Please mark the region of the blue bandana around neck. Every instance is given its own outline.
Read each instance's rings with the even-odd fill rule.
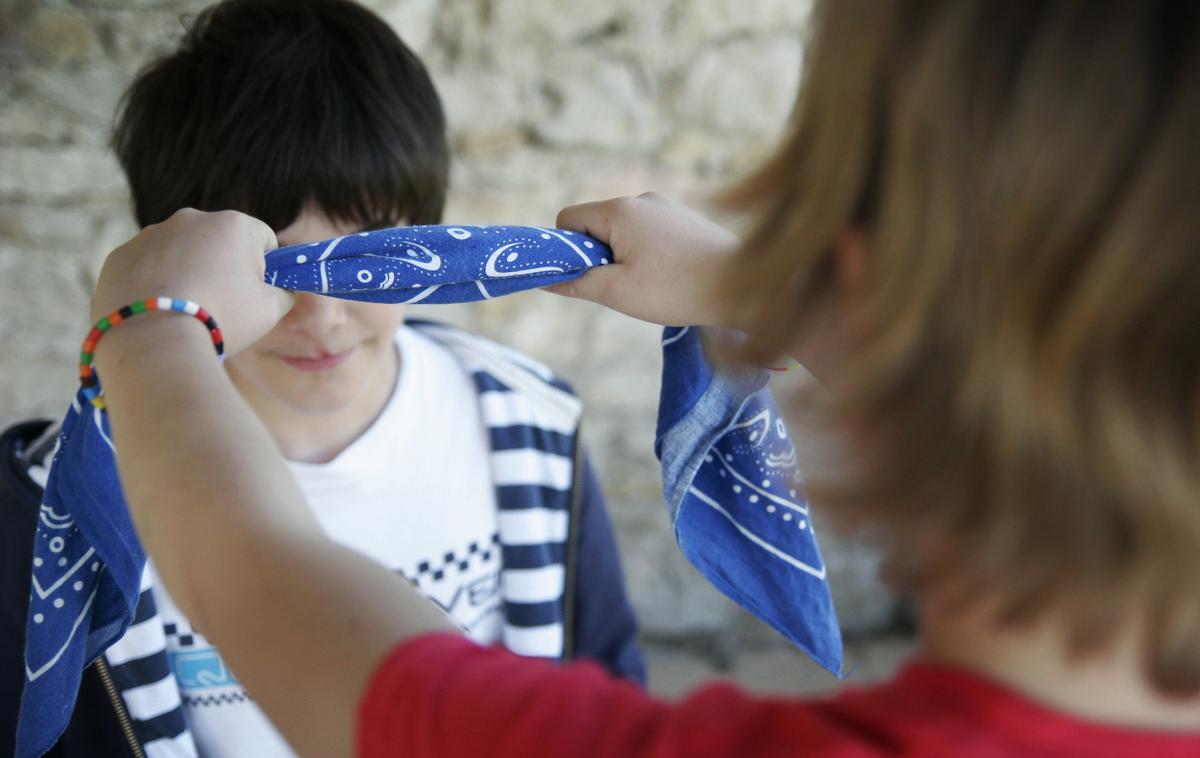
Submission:
[[[718,369],[706,359],[698,328],[667,328],[663,341],[664,362],[656,450],[662,464],[664,497],[680,549],[711,583],[794,642],[830,672],[841,672],[843,646],[807,506],[799,494],[794,450],[766,388],[768,372]],[[18,725],[17,756],[39,756],[51,748],[68,724],[83,670],[120,637],[133,620],[146,556],[136,536],[119,484],[107,418],[78,393],[64,419],[45,490],[35,540],[25,657],[26,679]],[[584,234],[548,228],[497,226],[416,226],[353,234],[327,241],[279,248],[266,255],[266,282],[285,289],[379,303],[455,303],[486,299],[569,280],[611,260],[611,249]]]

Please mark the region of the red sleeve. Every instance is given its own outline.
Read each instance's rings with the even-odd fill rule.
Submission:
[[[358,712],[358,753],[364,758],[403,756],[407,758],[527,758],[531,756],[606,756],[612,758],[713,758],[721,756],[856,758],[951,756],[958,758],[995,758],[1009,756],[1197,756],[1198,734],[1158,733],[1115,727],[1056,712],[973,674],[928,665],[908,667],[894,682],[869,689],[844,692],[835,699],[809,701],[749,697],[729,683],[703,687],[677,705],[655,700],[625,681],[612,679],[596,664],[585,663],[559,668],[545,662],[522,659],[498,648],[483,648],[461,637],[439,634],[417,638],[394,649],[371,678]]]
[[[707,686],[676,706],[654,699],[629,683],[613,679],[593,663],[577,663],[562,669],[546,662],[523,659],[498,648],[484,648],[456,635],[426,635],[397,646],[381,664],[369,683],[358,713],[358,754],[364,758],[391,756],[445,758],[486,756],[524,758],[531,755],[648,756],[763,755],[782,754],[786,745],[799,746],[794,740],[805,719],[780,701],[750,699],[730,684]]]

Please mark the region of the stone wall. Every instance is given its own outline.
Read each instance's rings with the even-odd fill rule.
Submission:
[[[777,140],[797,85],[807,1],[798,0],[374,0],[370,3],[425,60],[446,104],[456,153],[447,222],[551,224],[559,207],[572,202],[654,189],[697,205],[752,166]],[[85,304],[103,254],[133,233],[124,181],[105,145],[114,105],[141,62],[174,43],[184,18],[205,4],[188,0],[8,0],[0,17],[0,254],[0,423],[36,414],[57,416],[73,388],[75,350],[85,327]],[[773,669],[743,655],[788,655],[778,638],[707,586],[678,555],[666,526],[651,445],[659,366],[656,328],[541,292],[481,304],[423,309],[421,315],[451,320],[530,352],[571,378],[588,404],[585,435],[610,498],[631,589],[659,677],[678,682],[678,666],[728,671],[754,686],[772,684],[752,672]],[[827,537],[824,542],[843,621],[851,635],[869,635],[892,627],[897,603],[875,580],[871,552]]]

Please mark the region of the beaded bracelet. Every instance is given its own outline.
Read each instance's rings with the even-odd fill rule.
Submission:
[[[197,318],[208,328],[218,357],[224,358],[224,347],[223,336],[214,318],[202,307],[191,301],[166,297],[153,297],[123,307],[100,319],[85,338],[81,348],[79,370],[82,392],[93,406],[102,410],[105,406],[93,365],[94,349],[105,332],[133,316],[149,311],[165,311],[179,313]]]

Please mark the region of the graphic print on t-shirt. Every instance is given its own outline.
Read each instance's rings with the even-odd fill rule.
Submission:
[[[418,561],[414,570],[398,572],[452,619],[471,637],[488,639],[494,636],[492,629],[502,623],[500,586],[499,537],[497,532],[486,542],[472,541],[464,549],[447,551],[434,558]]]
[[[443,611],[471,637],[494,638],[493,627],[501,623],[499,535],[495,532],[490,539],[472,541],[462,548],[447,550],[427,559],[418,560],[413,568],[396,570]],[[180,615],[163,624],[171,666],[179,686],[183,704],[188,708],[222,706],[253,701],[214,647]]]
[[[246,702],[250,699],[223,661],[216,649],[182,620],[164,624],[171,666],[180,690],[182,702],[187,707],[205,707]]]
[[[474,640],[489,646],[501,640],[504,621],[499,579],[501,564],[495,491],[491,476],[489,435],[481,417],[474,382],[450,351],[409,327],[402,327],[396,337],[402,368],[391,398],[373,425],[332,461],[320,464],[289,462],[289,467],[315,516],[332,540],[351,547],[408,579]],[[175,629],[167,635],[167,646],[189,726],[203,758],[294,758],[295,754],[205,638],[191,627],[156,581],[161,621]]]
[[[185,707],[205,707],[243,703],[251,700],[225,664],[215,648],[180,616],[163,625],[171,667],[179,687],[182,702]]]

